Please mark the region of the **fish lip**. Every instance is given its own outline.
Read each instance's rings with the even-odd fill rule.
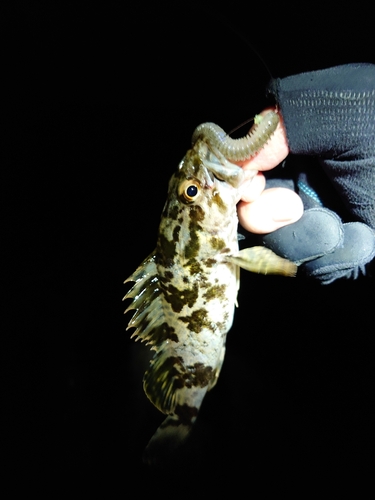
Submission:
[[[215,148],[212,150],[208,150],[204,162],[205,167],[213,174],[214,178],[216,178],[220,181],[223,181],[229,184],[236,189],[240,187],[244,183],[245,179],[245,174],[242,168],[226,159],[222,154],[222,153]]]
[[[241,167],[238,166],[227,161],[224,163],[217,164],[213,162],[209,162],[205,161],[205,167],[210,173],[213,178],[218,180],[218,182],[225,182],[230,185],[234,188],[239,189],[246,180],[244,172]]]
[[[202,141],[198,141],[193,148],[198,154],[200,158],[201,167],[203,167],[202,184],[211,189],[213,188],[216,182],[224,182],[236,189],[239,189],[246,179],[245,174],[242,168],[226,159],[222,153],[216,148]]]
[[[215,177],[214,173],[210,170],[206,164],[206,162],[204,162],[203,177],[204,175],[205,186],[206,188],[213,189],[213,188],[215,184]]]

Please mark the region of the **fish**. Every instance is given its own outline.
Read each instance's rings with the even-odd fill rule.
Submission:
[[[135,329],[131,337],[146,343],[155,352],[143,380],[144,391],[149,399],[166,417],[147,445],[144,458],[150,465],[173,455],[189,436],[205,395],[216,385],[224,359],[227,334],[232,325],[239,287],[240,268],[257,273],[292,276],[296,274],[297,266],[262,246],[239,249],[236,205],[241,198],[245,177],[244,170],[230,160],[253,156],[267,141],[277,126],[278,118],[275,113],[263,118],[246,140],[229,138],[216,124],[204,124],[195,129],[191,146],[169,181],[167,199],[161,215],[156,248],[125,281],[134,283],[123,299],[133,299],[125,312],[135,310],[126,329]]]

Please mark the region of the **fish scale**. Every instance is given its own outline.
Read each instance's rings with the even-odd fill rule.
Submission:
[[[136,282],[123,298],[133,300],[126,311],[136,310],[127,327],[136,329],[131,336],[150,345],[155,354],[144,377],[144,389],[151,402],[167,416],[150,441],[145,451],[146,462],[156,463],[170,457],[186,439],[190,432],[205,395],[216,383],[224,360],[226,336],[232,325],[239,286],[239,267],[255,272],[281,274],[292,277],[296,272],[296,265],[278,256],[264,247],[247,248],[239,252],[237,231],[238,225],[236,206],[241,197],[241,189],[245,181],[244,171],[222,154],[216,142],[213,146],[209,138],[199,132],[192,147],[187,153],[169,182],[167,199],[161,217],[156,248],[125,282]]]

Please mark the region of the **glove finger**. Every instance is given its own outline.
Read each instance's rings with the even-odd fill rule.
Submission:
[[[343,226],[339,217],[333,212],[324,208],[314,208],[304,212],[303,216],[298,221],[294,223],[279,229],[262,237],[262,242],[277,254],[294,262],[298,265],[304,262],[332,253],[343,242]]]
[[[343,225],[344,233],[343,241],[341,246],[335,249],[333,253],[327,254],[321,257],[306,263],[301,268],[306,275],[319,280],[324,284],[328,284],[339,278],[356,279],[362,274],[366,275],[366,264],[370,263],[375,257],[375,232],[369,227],[362,223],[356,222]]]

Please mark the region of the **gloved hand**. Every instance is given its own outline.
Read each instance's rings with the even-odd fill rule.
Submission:
[[[299,220],[262,236],[263,243],[277,253],[300,264],[300,271],[327,284],[339,278],[355,278],[366,273],[366,266],[375,258],[375,66],[370,64],[351,64],[274,80],[270,83],[268,91],[274,96],[282,116],[289,155],[285,164],[267,173],[266,189],[261,196],[270,188],[281,187],[293,190],[302,199],[304,211]],[[245,204],[239,207],[239,217],[242,225],[251,229],[257,200],[252,207]],[[273,153],[271,141],[261,153],[272,158]],[[253,168],[250,161],[246,168]],[[257,232],[263,233],[261,226]],[[273,167],[266,166],[265,171]]]

